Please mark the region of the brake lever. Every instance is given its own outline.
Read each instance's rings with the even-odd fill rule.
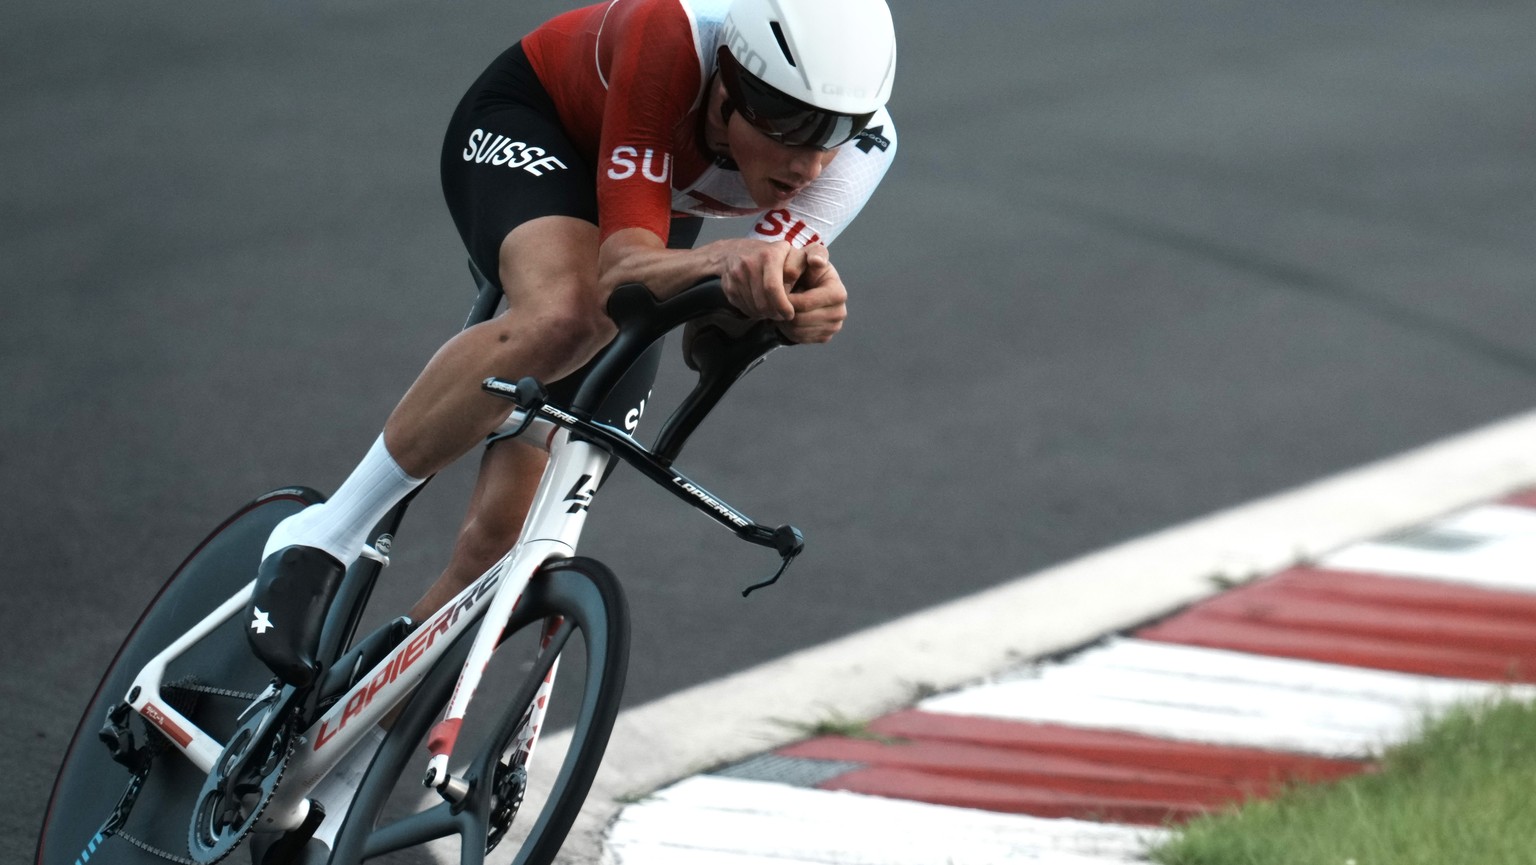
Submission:
[[[776,584],[797,556],[791,555],[783,558],[782,563],[775,575],[769,579],[749,586],[742,591],[742,597],[747,597],[755,591]]]
[[[776,584],[792,563],[804,549],[804,539],[802,534],[795,526],[783,525],[772,532],[772,543],[781,556],[782,563],[775,575],[768,580],[751,585],[741,592],[744,599],[756,590]]]

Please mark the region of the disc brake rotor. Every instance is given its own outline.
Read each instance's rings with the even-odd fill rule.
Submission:
[[[498,760],[493,780],[493,797],[489,819],[489,832],[487,838],[486,853],[491,852],[506,835],[523,801],[528,781],[528,773],[521,764],[510,766]]]

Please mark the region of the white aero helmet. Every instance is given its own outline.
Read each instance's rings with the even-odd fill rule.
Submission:
[[[768,137],[788,146],[813,146],[827,151],[859,134],[891,95],[897,50],[892,19],[885,0],[733,0],[723,28],[717,53],[720,71],[732,109]]]

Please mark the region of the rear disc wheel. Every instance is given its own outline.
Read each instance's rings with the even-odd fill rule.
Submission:
[[[323,498],[308,488],[286,488],[263,495],[241,509],[211,533],[165,583],[129,633],[106,672],[66,750],[40,831],[35,862],[39,865],[72,865],[84,861],[131,865],[164,865],[168,861],[187,861],[188,824],[207,776],[172,747],[161,732],[130,711],[123,728],[150,763],[139,780],[114,760],[97,736],[111,709],[122,702],[135,676],[152,657],[253,579],[264,543],[277,521]],[[250,652],[239,616],[225,623],[168,666],[159,702],[174,708],[219,741],[227,741],[240,725],[235,719],[268,685],[272,675]],[[123,805],[129,806],[122,820],[109,820]]]

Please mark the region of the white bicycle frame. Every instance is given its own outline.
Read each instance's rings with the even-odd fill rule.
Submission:
[[[703,352],[699,384],[661,431],[656,451],[647,450],[627,433],[547,404],[542,386],[530,378],[516,383],[491,377],[481,387],[519,404],[497,432],[548,451],[550,458],[517,544],[501,560],[393,648],[294,741],[298,746],[272,799],[261,814],[257,831],[274,832],[296,829],[310,816],[310,794],[390,711],[399,706],[442,660],[450,645],[479,623],[444,716],[428,737],[429,762],[425,781],[450,801],[463,801],[469,785],[447,771],[461,724],[493,652],[530,580],[547,561],[573,556],[593,497],[613,458],[621,459],[747,542],[775,550],[782,561],[773,578],[746,587],[744,595],[775,583],[805,546],[801,532],[790,524],[773,527],[755,522],[675,471],[670,465],[690,433],[731,384],[783,341],[770,324],[761,326]],[[663,301],[638,284],[619,286],[608,300],[608,311],[619,325],[618,334],[576,396],[572,409],[603,397],[623,373],[663,333],[695,317],[730,308],[718,280],[707,280]],[[140,669],[125,701],[205,773],[212,774],[226,747],[168,704],[161,692],[168,665],[245,609],[254,591],[254,580]],[[530,756],[543,720],[558,661],[554,657],[513,746]],[[558,622],[546,622],[540,651],[548,650]],[[482,299],[496,295],[489,283],[482,285]]]
[[[519,440],[548,451],[550,457],[518,543],[499,561],[393,649],[302,734],[301,744],[286,770],[284,781],[261,818],[260,831],[285,831],[301,825],[309,811],[309,793],[361,740],[362,736],[412,693],[432,670],[455,640],[480,621],[445,715],[429,736],[428,784],[449,796],[462,795],[464,782],[449,775],[448,764],[461,723],[488,662],[530,579],[545,562],[574,555],[593,495],[613,456],[588,442],[572,440],[568,431],[537,415],[518,434]],[[143,666],[130,687],[127,702],[203,772],[211,773],[225,746],[170,706],[160,693],[168,665],[246,608],[254,589],[254,580]],[[530,720],[516,744],[531,755],[548,703],[535,699]],[[520,408],[502,425],[501,432],[517,430],[528,417]],[[557,667],[552,666],[539,693],[545,696],[552,687]],[[559,413],[546,405],[540,411]]]

